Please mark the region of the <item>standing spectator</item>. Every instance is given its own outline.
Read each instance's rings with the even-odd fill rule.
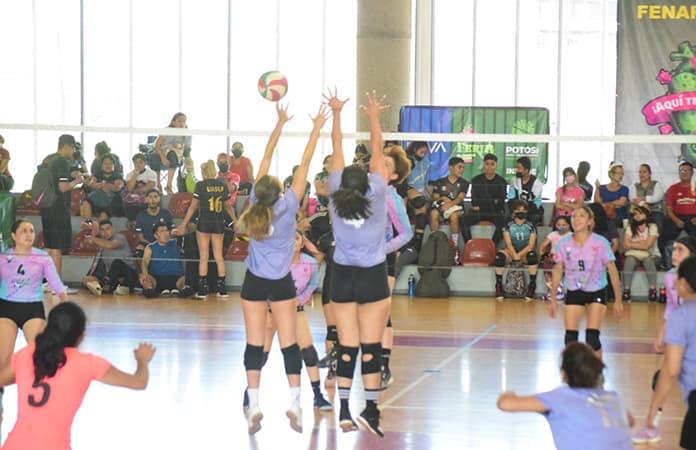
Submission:
[[[85,188],[88,192],[86,201],[81,204],[81,216],[87,218],[91,218],[96,214],[99,220],[103,220],[113,216],[122,214],[121,192],[125,184],[121,173],[115,171],[115,162],[111,154],[105,154],[101,159],[102,163],[101,170],[87,181]]]
[[[160,135],[156,140],[154,146],[154,151],[150,160],[150,166],[158,175],[158,188],[159,186],[159,173],[162,169],[166,169],[168,173],[167,178],[166,193],[173,194],[172,185],[175,171],[181,165],[184,157],[189,155],[192,140],[190,136],[178,136]],[[172,118],[168,127],[171,128],[187,128],[187,118],[184,113],[178,112]]]
[[[72,231],[70,215],[71,197],[70,191],[74,189],[84,181],[78,172],[77,177],[71,180],[70,167],[71,158],[76,148],[76,142],[73,136],[65,134],[60,136],[58,143],[58,148],[57,152],[48,156],[43,160],[42,165],[46,165],[52,174],[55,185],[56,200],[50,207],[40,209],[42,227],[44,234],[44,246],[54,262],[57,272],[61,274],[62,264],[62,252],[72,247]],[[73,290],[68,293],[76,292]]]
[[[232,207],[234,209],[236,202],[241,179],[238,174],[230,172],[229,159],[226,153],[219,153],[217,159],[218,172],[217,179],[224,182],[230,195],[228,202]]]
[[[577,178],[574,170],[570,167],[566,167],[563,171],[563,176],[564,184],[556,190],[555,217],[562,216],[568,217],[572,216],[574,210],[584,206],[585,192],[577,183]]]
[[[408,145],[406,151],[407,155],[411,161],[412,169],[407,179],[407,205],[411,211],[414,218],[415,226],[414,242],[416,251],[419,252],[422,242],[425,228],[427,221],[427,213],[428,201],[430,197],[428,190],[429,171],[431,164],[430,160],[427,156],[428,152],[428,146],[426,142],[414,141]]]
[[[233,142],[231,149],[231,157],[228,152],[230,167],[230,172],[236,174],[240,177],[239,192],[244,195],[249,195],[253,186],[254,176],[253,164],[249,158],[243,156],[244,150],[244,145],[240,142]]]
[[[542,197],[543,185],[535,176],[531,174],[531,161],[528,157],[524,156],[517,159],[515,170],[515,177],[509,186],[508,195],[508,200],[521,200],[527,202],[528,206],[528,221],[535,225],[543,222],[544,212],[542,204]]]
[[[662,232],[664,225],[664,189],[662,185],[659,181],[651,179],[651,166],[648,164],[641,164],[639,170],[639,181],[633,184],[629,188],[629,198],[632,206],[645,206],[650,212],[649,217],[651,221],[657,225],[659,232]]]
[[[185,284],[184,270],[181,258],[181,252],[176,239],[171,239],[170,227],[164,223],[156,223],[152,229],[152,233],[155,237],[155,241],[147,245],[144,250],[140,282],[144,290],[144,296],[148,298],[177,296],[183,298],[191,297],[193,290]]]
[[[139,242],[135,253],[142,252],[147,245],[155,241],[153,230],[154,225],[161,223],[171,227],[173,223],[173,217],[169,211],[161,208],[161,196],[159,191],[155,189],[151,189],[146,195],[147,208],[139,213],[136,218],[135,230],[138,234]]]
[[[147,207],[146,200],[146,194],[157,186],[157,174],[151,169],[146,166],[147,160],[145,154],[138,153],[133,156],[132,160],[134,168],[126,177],[125,187],[123,197],[123,202],[126,216],[130,222],[135,221],[137,214]]]
[[[665,206],[667,219],[664,226],[663,232],[660,237],[660,243],[659,247],[662,255],[666,255],[665,248],[665,244],[675,239],[680,235],[682,231],[686,232],[689,236],[696,237],[696,186],[692,183],[693,171],[693,166],[689,161],[684,161],[679,166],[679,182],[672,185],[668,188],[665,198]],[[665,267],[670,267],[672,262],[665,260]]]
[[[11,159],[9,151],[4,147],[5,141],[4,137],[0,134],[0,191],[10,191],[14,185],[14,181],[9,170],[9,162]]]
[[[127,239],[121,233],[114,233],[112,222],[108,220],[103,220],[98,223],[93,221],[93,235],[88,237],[88,241],[99,249],[97,254],[87,275],[83,278],[82,283],[95,295],[99,295],[103,292],[112,292],[118,295],[127,295],[135,288],[138,278],[137,269]]]
[[[318,204],[318,212],[327,211],[329,202],[328,181],[328,168],[331,163],[331,155],[327,155],[323,160],[322,171],[316,174],[314,180],[314,186]]]
[[[595,184],[596,188],[594,196],[594,202],[601,204],[606,212],[608,218],[616,223],[618,227],[623,227],[623,221],[628,218],[629,188],[621,183],[624,176],[624,169],[622,163],[618,162],[612,162],[609,167],[608,174],[611,181],[605,185],[600,185],[598,179]]]
[[[581,161],[578,166],[577,170],[578,186],[582,188],[585,194],[584,201],[589,203],[593,197],[593,186],[587,181],[587,177],[590,171],[591,167],[590,163],[586,161]]]
[[[643,206],[637,206],[632,212],[632,216],[625,229],[623,244],[625,255],[623,278],[624,285],[623,294],[623,301],[631,301],[631,290],[633,274],[636,267],[644,266],[649,283],[649,301],[657,301],[657,291],[656,287],[657,279],[656,266],[660,264],[661,256],[657,244],[659,233],[657,225],[650,220],[650,212],[648,208]]]
[[[494,243],[498,244],[502,237],[502,230],[506,222],[505,211],[505,200],[507,196],[507,183],[505,179],[496,173],[497,165],[497,157],[491,153],[484,155],[483,172],[472,179],[471,198],[471,207],[468,214],[465,214],[462,220],[462,227],[461,232],[465,242],[471,239],[470,226],[483,221],[490,221],[494,223],[496,228],[493,237]]]
[[[449,222],[452,246],[455,250],[455,264],[458,263],[458,246],[460,227],[460,217],[462,216],[464,200],[468,191],[470,183],[462,177],[464,169],[464,161],[458,157],[454,157],[449,160],[449,175],[438,180],[433,184],[432,205],[430,212],[430,226],[431,232],[438,230],[441,219]]]

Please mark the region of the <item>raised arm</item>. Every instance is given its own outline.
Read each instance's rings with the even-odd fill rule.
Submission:
[[[323,96],[333,115],[331,137],[333,153],[329,171],[339,171],[343,169],[345,164],[342,142],[342,134],[340,121],[340,117],[342,109],[345,104],[349,99],[342,100],[338,99],[337,88],[333,93],[329,92]]]
[[[385,181],[388,181],[387,171],[384,161],[382,130],[379,122],[381,114],[390,107],[385,103],[386,95],[377,100],[377,95],[375,91],[367,92],[367,105],[360,107],[361,111],[368,117],[370,132],[370,140],[371,156],[369,172],[379,174],[383,177]]]
[[[288,122],[292,117],[287,115],[287,106],[282,106],[278,103],[276,103],[276,110],[278,118],[275,127],[272,131],[264,151],[264,154],[256,177],[255,182],[267,174],[270,166],[273,154],[279,140],[284,124]]]
[[[136,371],[132,374],[124,372],[112,366],[107,371],[99,381],[106,384],[138,390],[142,390],[146,388],[149,380],[149,363],[154,355],[156,350],[152,344],[146,343],[140,343],[137,349],[134,350],[134,355],[137,362],[137,366]]]
[[[312,118],[313,124],[313,128],[310,134],[309,140],[303,153],[301,162],[293,178],[292,189],[298,199],[303,199],[305,196],[307,177],[310,163],[315,151],[320,132],[328,117],[328,109],[323,104],[319,109],[318,113]]]

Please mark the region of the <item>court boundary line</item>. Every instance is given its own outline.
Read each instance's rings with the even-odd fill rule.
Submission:
[[[419,376],[419,377],[393,396],[386,400],[379,405],[383,408],[386,408],[414,389],[418,385],[429,378],[434,374],[439,372],[443,368],[455,359],[492,333],[496,328],[496,324],[491,324],[483,332],[454,352],[434,367],[425,369],[428,371]]]

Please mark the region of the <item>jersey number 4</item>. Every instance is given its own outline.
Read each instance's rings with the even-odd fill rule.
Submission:
[[[17,270],[17,274],[24,275],[25,275],[25,271],[23,267],[23,264],[20,264]]]
[[[218,213],[222,212],[223,208],[223,202],[222,197],[210,197],[208,201],[209,205],[209,211],[211,212]]]
[[[50,396],[51,389],[49,384],[44,382],[34,383],[33,388],[41,388],[43,392],[39,400],[37,400],[33,393],[28,396],[28,402],[30,406],[35,407],[41,407],[45,405],[48,401]]]

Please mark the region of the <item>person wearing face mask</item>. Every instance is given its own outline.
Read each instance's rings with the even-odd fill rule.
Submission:
[[[252,163],[247,157],[243,156],[244,150],[244,145],[240,142],[234,142],[228,155],[229,161],[229,172],[232,173],[237,174],[240,178],[238,190],[242,195],[248,195],[251,191],[253,184],[254,176]]]
[[[217,178],[225,183],[228,189],[230,196],[227,202],[234,208],[235,207],[239,188],[241,180],[239,175],[236,173],[230,172],[229,159],[225,153],[219,153],[217,159],[218,174]]]
[[[531,161],[528,157],[524,156],[517,159],[515,169],[515,177],[511,182],[508,188],[508,198],[511,204],[513,200],[522,200],[528,203],[529,211],[529,221],[534,224],[540,224],[543,220],[544,212],[542,204],[542,197],[543,185],[535,176],[531,174]]]
[[[623,227],[623,221],[628,218],[629,188],[621,183],[624,176],[624,170],[623,165],[619,162],[614,161],[610,164],[608,172],[610,181],[607,185],[600,185],[599,180],[596,181],[595,186],[594,202],[601,204],[607,214],[608,218],[616,223],[618,227]]]
[[[568,217],[572,215],[574,210],[584,206],[585,193],[583,189],[578,186],[576,174],[572,167],[566,167],[563,171],[564,184],[556,190],[555,217],[562,216]]]
[[[657,301],[657,291],[656,287],[657,279],[656,268],[662,258],[657,244],[659,233],[657,225],[650,220],[650,210],[640,205],[632,210],[632,216],[625,229],[623,244],[626,251],[625,256],[623,278],[624,285],[623,294],[623,301],[631,301],[631,289],[633,274],[636,268],[641,266],[645,268],[645,272],[649,282],[649,301]]]
[[[559,216],[554,219],[552,226],[553,231],[547,235],[540,245],[539,252],[541,254],[542,268],[544,272],[544,278],[547,289],[550,289],[552,280],[551,273],[554,263],[554,256],[553,251],[559,241],[570,233],[572,233],[572,229],[569,216]],[[563,300],[565,293],[565,288],[560,284],[557,293],[557,300]],[[549,299],[548,292],[543,297],[544,301]]]
[[[528,221],[528,207],[525,201],[517,200],[511,205],[513,220],[506,225],[503,231],[503,237],[506,247],[497,253],[495,261],[496,284],[495,282],[496,298],[499,302],[504,299],[503,280],[503,273],[506,265],[511,262],[523,264],[528,268],[530,281],[525,296],[525,301],[533,301],[536,288],[536,279],[539,261],[536,251],[537,235],[536,227]]]

